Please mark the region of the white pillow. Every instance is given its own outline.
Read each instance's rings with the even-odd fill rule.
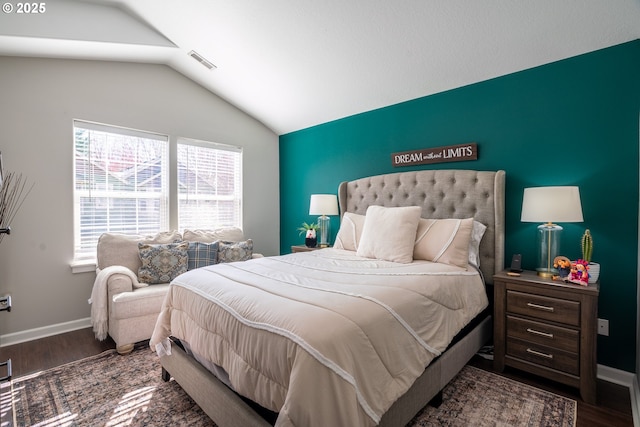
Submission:
[[[421,208],[417,206],[405,207],[394,207],[390,208],[379,206],[370,206],[366,213],[360,244],[356,251],[358,256],[402,263],[411,263],[413,259],[413,247],[416,237],[416,232],[421,213]]]
[[[138,243],[157,244],[163,244],[176,243],[182,240],[180,233],[175,231],[160,232],[154,236],[131,235],[116,233],[105,233],[100,236],[97,247],[97,268],[103,269],[109,266],[117,265],[124,266],[130,269],[133,273],[137,274],[139,269],[142,265],[139,255]]]
[[[235,227],[222,227],[211,230],[203,230],[199,229],[193,230],[185,229],[183,233],[183,240],[190,242],[212,243],[216,241],[226,241],[237,242],[245,240],[242,229]]]
[[[453,265],[465,268],[468,266],[469,256],[469,247],[473,225],[473,218],[465,219],[420,219],[417,229],[417,234],[413,254],[413,258]]]
[[[358,249],[359,244],[365,220],[365,215],[362,215],[349,212],[345,212],[343,215],[339,230],[334,244],[334,248],[355,251]]]
[[[483,236],[487,228],[486,225],[474,220],[469,244],[469,263],[479,268],[480,266],[480,251],[479,247]]]

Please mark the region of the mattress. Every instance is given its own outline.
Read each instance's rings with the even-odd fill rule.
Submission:
[[[427,365],[447,347],[455,335],[489,304],[482,279],[476,270],[423,261],[402,264],[357,257],[354,252],[334,249],[258,259],[240,263],[220,264],[190,271],[178,277],[171,285],[150,343],[160,354],[170,350],[169,336],[188,342],[194,352],[222,368],[228,375],[228,381],[236,392],[279,414],[276,425],[359,425],[364,426],[375,425],[393,402],[406,392]]]

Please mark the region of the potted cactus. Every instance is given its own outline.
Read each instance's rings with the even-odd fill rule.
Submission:
[[[591,262],[593,251],[593,239],[589,229],[586,229],[581,239],[582,259],[588,263],[589,270],[589,283],[594,283],[598,280],[600,269],[599,263]]]
[[[305,222],[303,222],[301,227],[297,228],[301,235],[305,232],[305,246],[312,248],[316,247],[317,243],[317,236],[316,232],[320,227],[314,223],[308,224]]]

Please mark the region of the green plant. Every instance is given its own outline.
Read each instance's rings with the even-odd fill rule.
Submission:
[[[590,262],[592,257],[593,249],[593,239],[589,229],[586,229],[581,239],[581,243],[582,257],[585,261]]]
[[[299,231],[299,235],[301,235],[309,230],[313,230],[316,231],[320,228],[319,227],[318,225],[314,223],[308,224],[305,222],[303,222],[301,228],[300,226],[297,230]]]

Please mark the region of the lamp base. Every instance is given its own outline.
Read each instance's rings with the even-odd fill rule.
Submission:
[[[552,277],[558,275],[558,272],[556,271],[544,269],[537,269],[537,275],[543,278],[554,278]]]
[[[317,218],[320,234],[318,242],[318,246],[322,248],[330,246],[329,245],[330,223],[330,219],[327,215],[323,215]]]
[[[557,271],[553,266],[554,258],[560,254],[560,238],[563,230],[561,226],[551,223],[547,223],[538,226],[537,231],[537,264],[536,271],[538,276],[545,278],[551,278],[559,273]]]

